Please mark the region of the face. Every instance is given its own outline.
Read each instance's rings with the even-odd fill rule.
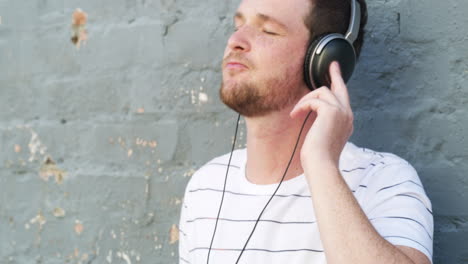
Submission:
[[[279,111],[293,104],[308,91],[303,79],[303,62],[309,34],[304,22],[304,18],[308,11],[311,0],[243,0],[238,9],[234,18],[235,30],[229,39],[225,51],[222,67],[223,79],[220,91],[220,96],[223,102],[237,112],[247,117],[264,116],[275,111]]]

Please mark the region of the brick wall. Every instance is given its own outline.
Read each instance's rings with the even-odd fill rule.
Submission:
[[[84,1],[37,0],[32,1],[0,0],[0,263],[177,263],[177,237],[170,234],[176,230],[185,186],[194,170],[213,157],[229,151],[236,116],[219,102],[220,62],[226,41],[231,31],[231,17],[239,1],[118,0]],[[466,263],[468,259],[468,212],[467,142],[465,136],[468,125],[468,87],[467,2],[463,0],[427,1],[393,0],[369,0],[369,21],[366,42],[356,73],[349,84],[352,102],[356,117],[356,128],[351,141],[359,145],[400,155],[415,166],[432,201],[435,218],[434,263]],[[71,41],[71,14],[78,6],[90,15],[87,25],[89,40],[78,51]],[[245,129],[241,127],[239,147],[243,146]]]

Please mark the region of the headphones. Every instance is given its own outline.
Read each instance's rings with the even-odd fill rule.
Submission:
[[[322,86],[330,87],[331,81],[329,74],[329,69],[330,65],[333,61],[337,61],[340,66],[343,80],[346,82],[350,79],[354,70],[356,62],[356,53],[353,44],[357,38],[359,33],[361,16],[361,10],[360,5],[357,0],[351,0],[351,10],[349,26],[345,36],[339,33],[329,33],[319,36],[313,41],[309,45],[305,58],[304,67],[304,76],[305,82],[310,90],[314,90]]]

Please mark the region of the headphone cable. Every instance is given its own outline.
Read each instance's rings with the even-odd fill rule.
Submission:
[[[246,247],[256,228],[258,223],[266,208],[268,206],[272,199],[276,194],[282,183],[289,168],[295,153],[301,137],[303,130],[308,119],[312,111],[310,111],[306,117],[303,123],[301,128],[294,148],[291,156],[281,180],[276,189],[268,201],[259,215],[252,230],[239,255],[235,263],[237,264],[246,248]],[[207,263],[208,264],[209,260],[210,253],[214,238],[220,213],[224,197],[225,190],[227,178],[233,151],[235,147],[235,143],[237,135],[239,121],[240,119],[240,114],[239,114],[236,126],[234,140],[230,156],[226,173],[223,191],[221,202],[216,221],[215,227],[208,254]]]
[[[216,229],[217,231],[217,226],[221,210],[224,198],[225,191],[227,179],[228,174],[230,166],[232,156],[235,146],[239,124],[241,114],[238,114],[236,125],[234,138],[228,164],[226,172],[223,190],[221,201],[218,213],[216,220],[215,227],[213,233],[212,239],[210,245],[207,258],[207,264],[209,263],[209,259],[213,242],[214,240]]]

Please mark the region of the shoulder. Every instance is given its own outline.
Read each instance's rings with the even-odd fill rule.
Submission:
[[[395,154],[387,152],[377,151],[369,148],[359,147],[352,143],[348,142],[343,152],[341,159],[347,167],[362,168],[367,171],[365,180],[367,184],[372,185],[376,188],[383,188],[387,185],[392,184],[397,184],[403,182],[413,183],[422,187],[421,181],[415,168],[405,159]]]
[[[347,142],[343,151],[340,161],[346,164],[359,164],[363,165],[368,164],[372,166],[379,164],[385,165],[394,164],[405,164],[410,165],[406,160],[399,156],[388,152],[376,151],[372,149],[364,147],[358,146],[351,142]]]

